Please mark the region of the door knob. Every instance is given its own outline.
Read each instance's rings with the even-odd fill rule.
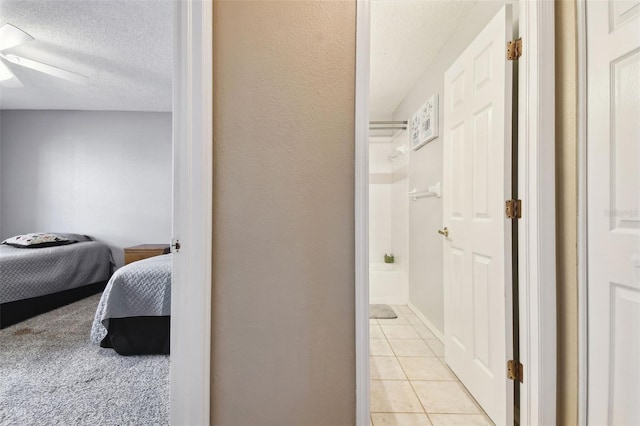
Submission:
[[[444,237],[448,237],[449,236],[449,232],[448,227],[444,227],[443,229],[439,229],[438,232],[440,234],[444,236]]]

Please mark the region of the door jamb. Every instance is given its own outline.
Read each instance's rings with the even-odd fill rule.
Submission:
[[[361,426],[366,426],[370,425],[369,376],[369,207],[369,132],[368,128],[369,116],[370,42],[370,0],[358,0],[356,4],[356,63],[355,126],[355,294],[356,304],[355,308],[356,340],[356,425]]]
[[[172,276],[170,396],[170,421],[172,425],[208,425],[210,421],[211,312],[212,212],[212,158],[212,142],[213,138],[212,115],[213,100],[212,85],[213,6],[210,0],[185,0],[175,2],[173,129],[174,160],[173,239],[180,241],[182,248],[173,255]]]
[[[523,210],[519,225],[519,237],[520,337],[520,360],[524,366],[524,382],[521,387],[520,421],[522,425],[556,424],[556,339],[557,327],[556,312],[555,197],[555,43],[554,2],[536,0],[519,2],[520,10],[519,32],[524,44],[522,56],[519,60],[519,130],[518,185],[523,201]]]
[[[554,3],[544,0],[520,1],[520,33],[525,43],[519,65],[520,72],[519,87],[519,192],[523,200],[523,215],[519,228],[519,248],[520,314],[520,352],[525,371],[525,378],[521,390],[521,406],[520,417],[522,425],[554,424],[556,419],[556,319],[555,226],[555,70]],[[356,381],[356,425],[363,426],[369,425],[369,389],[368,250],[368,126],[370,10],[370,0],[358,0],[357,5],[356,37],[355,180],[355,207]]]

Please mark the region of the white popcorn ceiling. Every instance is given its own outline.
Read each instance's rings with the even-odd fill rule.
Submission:
[[[371,120],[389,118],[402,100],[435,58],[438,53],[456,30],[463,19],[475,4],[477,0],[372,0],[371,5],[371,55],[370,96],[370,116]]]
[[[0,87],[0,109],[106,110],[133,111],[171,111],[172,96],[173,38],[173,1],[165,0],[0,0],[0,25],[10,23],[27,32],[37,40],[3,51],[88,76],[90,81],[89,86],[82,86],[13,64],[8,65],[26,87],[13,89]]]
[[[172,86],[173,1],[167,0],[0,0],[0,25],[8,22],[24,30],[37,40],[4,51],[89,76],[90,86],[81,86],[12,64],[10,68],[26,87],[18,89],[0,88],[0,109],[59,109],[84,110],[170,111]],[[370,101],[371,119],[389,117],[450,37],[477,0],[373,0],[371,6],[371,86]]]

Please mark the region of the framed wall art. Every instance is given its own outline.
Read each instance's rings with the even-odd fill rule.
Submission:
[[[438,113],[438,95],[436,94],[428,99],[420,108],[412,120],[412,132],[411,139],[412,149],[415,151],[430,141],[438,137],[439,120]],[[414,120],[417,115],[418,119],[418,135],[414,136]]]
[[[410,132],[410,141],[412,149],[416,150],[420,143],[420,114],[418,110],[411,118],[410,125],[411,134]]]

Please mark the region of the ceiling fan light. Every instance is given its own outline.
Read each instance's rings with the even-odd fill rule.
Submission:
[[[19,88],[24,87],[20,81],[5,64],[2,59],[0,61],[0,85],[4,88]]]
[[[8,54],[10,55],[5,55],[6,59],[14,63],[20,63],[20,57],[14,55]]]
[[[14,75],[0,60],[0,81],[4,81],[12,79]]]

